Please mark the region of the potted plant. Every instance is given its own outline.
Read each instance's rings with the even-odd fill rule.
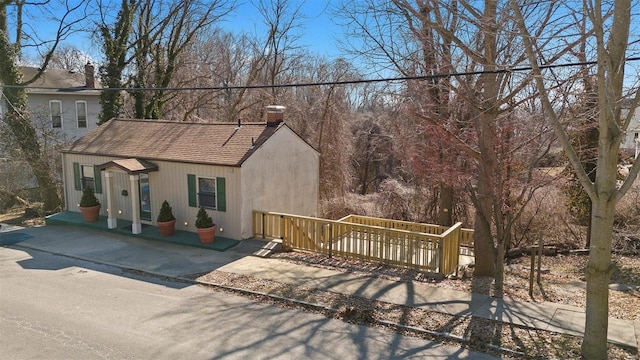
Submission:
[[[79,206],[80,211],[83,217],[86,222],[94,222],[98,220],[101,207],[101,205],[99,201],[95,195],[93,188],[87,185],[83,190],[83,194]]]
[[[212,219],[203,207],[201,207],[197,214],[195,225],[201,241],[203,243],[210,243],[214,241],[215,232],[216,228],[216,224],[214,224]]]
[[[160,232],[164,236],[169,236],[173,235],[175,231],[175,227],[176,219],[172,212],[172,208],[166,200],[164,200],[161,207],[160,212],[157,218],[157,222],[156,223]]]

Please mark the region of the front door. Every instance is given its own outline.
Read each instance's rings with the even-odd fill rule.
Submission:
[[[140,200],[140,219],[142,220],[151,221],[151,208],[150,197],[149,178],[148,174],[139,174]]]

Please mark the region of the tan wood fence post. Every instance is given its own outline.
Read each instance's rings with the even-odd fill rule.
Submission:
[[[533,286],[534,280],[535,262],[535,258],[536,250],[534,246],[530,246],[531,258],[530,266],[529,287],[529,296],[533,298]]]
[[[541,262],[543,254],[543,245],[544,247],[543,238],[543,233],[541,230],[539,233],[538,252],[537,273],[537,283],[541,285]]]

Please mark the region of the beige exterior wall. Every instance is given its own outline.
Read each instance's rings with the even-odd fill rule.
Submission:
[[[166,199],[170,204],[177,221],[175,229],[196,232],[195,221],[198,208],[188,206],[188,193],[187,174],[193,174],[197,177],[205,177],[209,178],[222,177],[226,178],[226,212],[207,209],[217,226],[217,235],[234,239],[241,239],[240,210],[240,168],[157,161],[152,162],[158,166],[159,171],[149,173],[149,178],[151,202],[151,224],[155,224],[162,202]],[[73,162],[85,165],[99,165],[116,159],[111,157],[70,154],[63,154],[63,158],[66,210],[79,212],[77,205],[80,201],[83,192],[74,189],[74,183]],[[121,210],[122,214],[115,216],[120,219],[132,220],[131,184],[128,173],[114,170],[113,197],[115,211]],[[96,194],[102,205],[101,215],[107,216],[106,179],[102,171],[102,194]],[[123,196],[121,190],[128,190],[129,196]],[[185,221],[189,224],[184,226]]]
[[[259,210],[281,212],[307,216],[315,216],[318,212],[319,180],[319,154],[309,145],[297,136],[291,129],[283,126],[246,161],[242,166],[242,238],[248,238],[253,236],[252,221],[252,210]]]
[[[79,212],[78,205],[80,202],[82,195],[82,191],[74,189],[74,178],[73,163],[76,162],[82,165],[98,165],[112,160],[112,158],[107,157],[83,155],[69,154],[62,153],[62,158],[64,191],[65,205],[65,210],[70,211]],[[103,186],[103,194],[95,194],[102,206],[100,215],[107,216],[106,205],[107,201],[106,197],[105,178],[103,174],[101,174],[101,178]]]

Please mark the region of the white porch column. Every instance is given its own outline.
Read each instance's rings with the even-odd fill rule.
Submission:
[[[141,232],[140,212],[139,205],[140,207],[139,196],[139,175],[130,175],[130,187],[132,206],[132,234],[140,234]]]
[[[113,229],[117,228],[117,219],[115,216],[116,212],[113,206],[114,201],[113,200],[113,173],[107,169],[105,172],[106,186],[107,203],[108,215],[107,223],[109,229]]]

